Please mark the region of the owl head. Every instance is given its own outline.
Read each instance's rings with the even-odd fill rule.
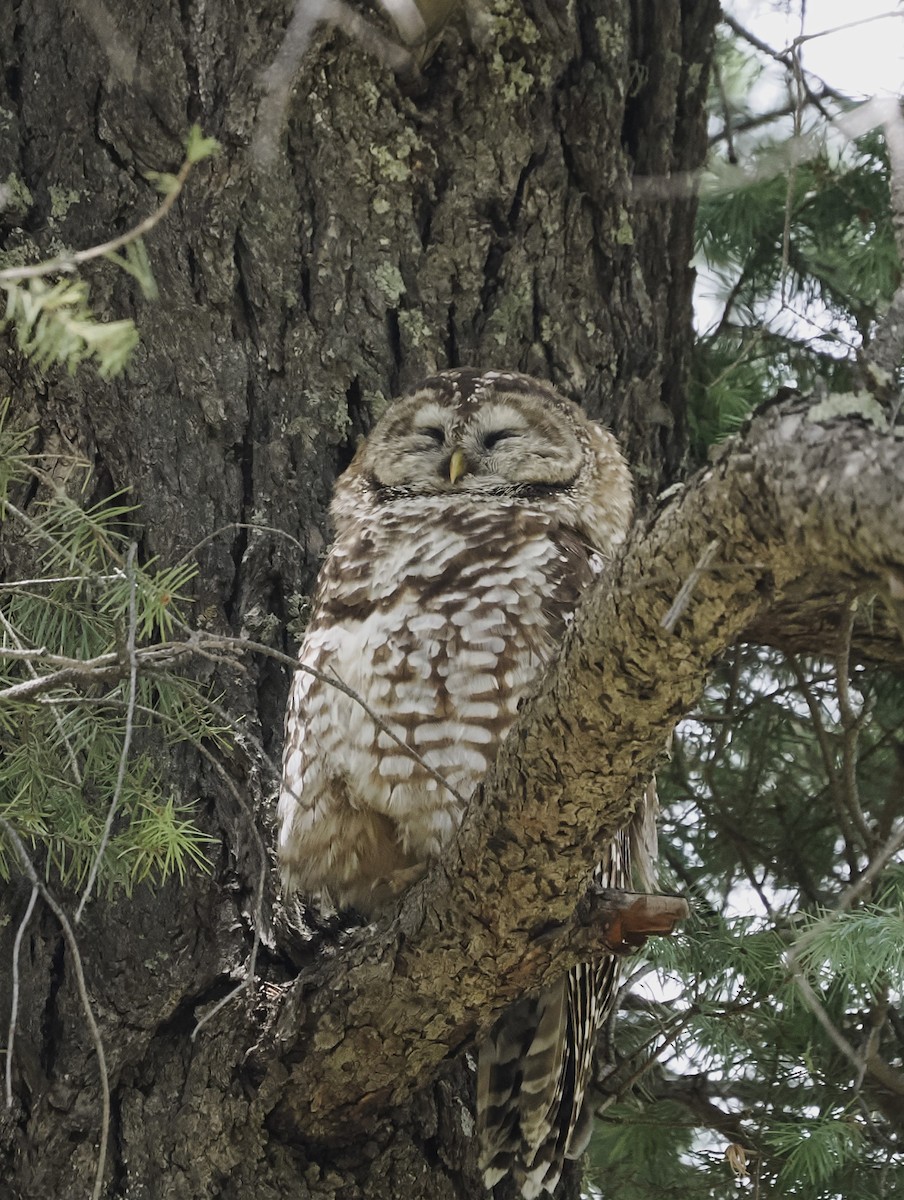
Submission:
[[[557,513],[594,546],[607,553],[622,539],[632,513],[632,485],[629,471],[614,437],[548,384],[517,373],[458,369],[431,376],[394,402],[384,413],[337,484],[332,513],[338,533],[345,521],[361,515],[362,508],[443,496],[450,505],[524,502]]]

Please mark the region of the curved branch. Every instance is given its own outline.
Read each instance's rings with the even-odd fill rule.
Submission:
[[[859,418],[823,420],[799,398],[767,409],[718,451],[712,464],[653,512],[582,606],[558,663],[542,680],[467,812],[459,839],[427,879],[411,892],[393,922],[353,933],[337,956],[319,962],[276,993],[270,1003],[271,1026],[247,1062],[249,1083],[277,1127],[319,1138],[341,1135],[403,1099],[517,996],[548,981],[605,942],[605,931],[590,939],[573,918],[600,846],[625,825],[673,727],[698,699],[713,660],[791,595],[805,594],[814,581],[833,583],[840,604],[854,591],[879,591],[904,575],[904,445],[895,431],[878,432]]]

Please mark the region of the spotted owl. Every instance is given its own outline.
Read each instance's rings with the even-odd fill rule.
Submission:
[[[331,511],[336,537],[320,575],[313,612],[300,653],[302,668],[294,675],[288,705],[278,824],[278,854],[285,888],[373,916],[440,855],[461,822],[463,807],[493,760],[535,678],[554,655],[581,595],[623,539],[633,511],[630,474],[613,436],[543,382],[520,374],[460,369],[432,376],[388,408],[337,483]],[[528,1199],[556,1188],[564,1158],[582,1153],[591,1121],[582,1111],[596,1035],[612,1006],[618,976],[614,958],[576,968],[555,985],[514,1005],[493,1028],[478,1052],[477,1113],[481,1167],[488,1187],[510,1172]],[[606,886],[629,887],[630,836],[624,833],[602,849],[598,878]]]

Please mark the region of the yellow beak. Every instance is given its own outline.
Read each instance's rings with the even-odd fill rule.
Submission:
[[[455,484],[460,477],[465,474],[467,470],[467,466],[464,454],[461,449],[456,449],[451,456],[449,466],[449,477],[452,484]]]

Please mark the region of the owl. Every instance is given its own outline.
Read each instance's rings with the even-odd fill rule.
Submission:
[[[288,704],[278,822],[278,854],[284,887],[337,907],[375,916],[440,856],[461,822],[463,807],[496,755],[538,673],[552,660],[582,594],[623,539],[632,515],[632,483],[615,438],[547,384],[518,373],[462,369],[432,376],[389,407],[338,481],[331,510],[336,536],[319,578],[313,612],[300,653],[301,669],[294,675]],[[597,1033],[612,1007],[617,979],[615,960],[609,957],[575,969],[541,994],[521,1000],[502,1016],[478,1051],[477,1114],[481,1165],[488,1188],[510,1172],[528,1200],[556,1187],[565,1157],[581,1154],[591,1127],[583,1103]],[[605,886],[629,887],[631,838],[624,833],[602,849],[597,876]]]

